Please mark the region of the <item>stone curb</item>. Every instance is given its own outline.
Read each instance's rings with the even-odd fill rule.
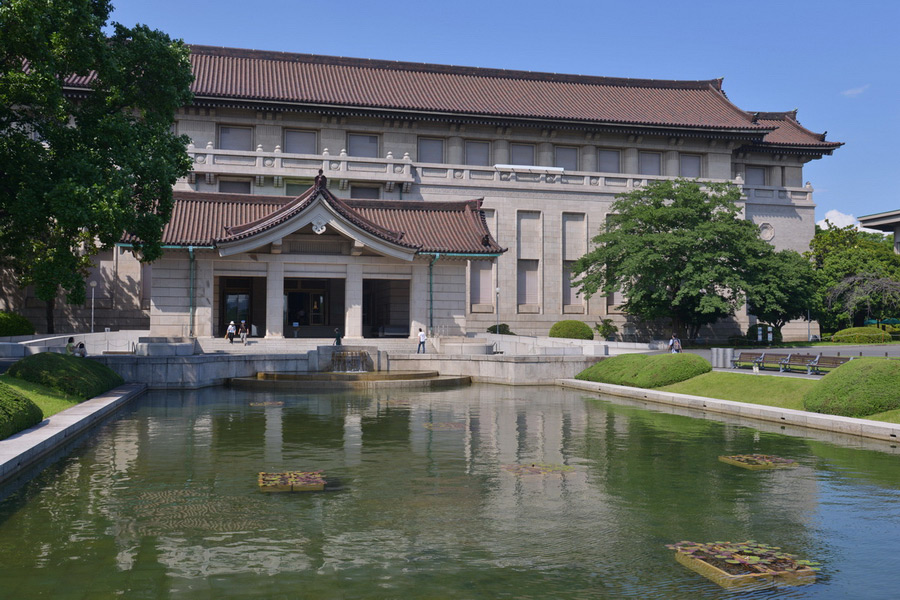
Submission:
[[[560,379],[556,383],[563,387],[644,400],[652,402],[696,409],[709,412],[727,414],[786,425],[790,425],[880,440],[896,444],[900,441],[900,424],[831,415],[731,401],[646,389],[569,379]]]
[[[141,395],[148,387],[144,384],[125,384],[96,397],[53,415],[35,426],[0,441],[0,483],[13,477],[37,461],[133,399]]]

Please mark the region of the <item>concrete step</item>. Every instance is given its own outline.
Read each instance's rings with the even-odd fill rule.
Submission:
[[[227,339],[219,338],[198,338],[197,342],[203,353],[254,354],[298,354],[316,350],[320,346],[329,346],[333,345],[333,339],[319,338],[287,338],[281,339],[249,338],[247,345],[242,345],[238,339],[232,344]],[[415,353],[418,344],[416,340],[400,339],[345,339],[344,347],[368,347],[394,354],[408,354]],[[433,354],[436,350],[430,340],[426,344],[426,351]]]

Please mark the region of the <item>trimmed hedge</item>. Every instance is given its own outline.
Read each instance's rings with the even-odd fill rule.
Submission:
[[[28,319],[21,315],[14,313],[0,311],[0,337],[27,335],[32,335],[35,331],[33,324]]]
[[[892,339],[890,334],[875,327],[855,327],[842,330],[835,333],[832,337],[833,342],[861,344],[874,344],[891,342]]]
[[[594,340],[594,334],[590,326],[581,321],[575,320],[564,320],[556,323],[551,327],[548,336],[552,338],[560,338],[573,339],[590,340]]]
[[[35,425],[43,420],[43,414],[40,408],[32,401],[5,384],[0,383],[0,439],[4,439],[12,435]]]
[[[650,356],[642,354],[626,354],[605,359],[576,375],[576,379],[642,388],[657,388],[687,380],[712,370],[710,363],[698,355],[687,353],[663,354]]]
[[[108,367],[92,360],[81,357],[45,352],[23,358],[8,368],[8,375],[34,383],[40,383],[60,392],[84,400],[97,396],[124,383],[123,379]]]
[[[852,417],[863,417],[890,410],[900,408],[900,361],[880,358],[857,358],[835,369],[823,377],[813,389],[804,396],[804,409],[813,412]]]
[[[488,333],[504,335],[517,335],[511,331],[508,324],[504,323],[500,323],[499,325],[493,325],[488,327],[487,330]]]
[[[756,324],[749,327],[746,336],[749,341],[758,343],[758,330],[762,328],[762,339],[764,344],[768,344],[768,329],[769,325],[761,323],[762,324]],[[773,327],[773,343],[782,343],[783,339],[780,328]]]

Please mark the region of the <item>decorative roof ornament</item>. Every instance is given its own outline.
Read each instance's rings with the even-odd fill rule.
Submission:
[[[323,170],[319,168],[318,175],[314,179],[314,187],[315,191],[325,190],[327,187],[327,177],[323,174]]]

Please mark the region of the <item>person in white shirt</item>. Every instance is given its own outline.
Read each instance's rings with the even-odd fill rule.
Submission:
[[[426,353],[425,348],[426,339],[426,335],[423,330],[419,327],[418,340],[418,345],[416,353]]]

